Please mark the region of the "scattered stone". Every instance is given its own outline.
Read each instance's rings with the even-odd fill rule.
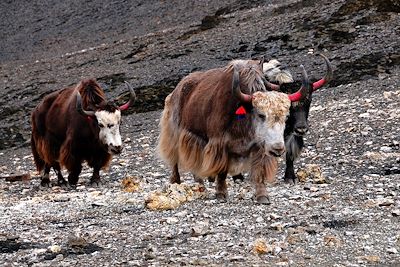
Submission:
[[[305,182],[308,180],[315,184],[320,184],[327,183],[327,181],[323,175],[320,166],[319,166],[315,164],[307,164],[304,168],[300,168],[296,173],[298,178],[300,182]]]
[[[191,236],[194,237],[202,236],[208,234],[210,229],[209,222],[207,221],[200,221],[202,222],[198,222],[192,227],[191,232]]]
[[[262,238],[259,238],[255,240],[253,244],[253,252],[256,254],[264,254],[271,253],[273,248],[268,244],[267,244],[266,240]]]
[[[136,192],[138,191],[140,187],[140,183],[138,178],[134,176],[128,176],[123,179],[121,183],[122,183],[123,190],[126,192],[133,193],[131,192]]]
[[[156,191],[150,192],[145,200],[146,207],[152,210],[165,210],[174,209],[178,207],[185,202],[194,200],[200,198],[204,198],[208,195],[204,189],[204,186],[196,184],[192,186],[184,184],[170,184],[161,191]]]
[[[26,174],[15,174],[4,176],[0,176],[0,179],[5,179],[5,181],[9,182],[26,181],[31,179],[31,177],[29,173],[24,173]]]
[[[400,209],[394,209],[396,210],[392,210],[392,212],[391,212],[393,216],[399,217],[400,215]]]
[[[332,235],[328,235],[324,236],[324,242],[325,246],[333,247],[337,247],[340,246],[341,243],[340,239]]]
[[[364,255],[366,256],[362,256],[358,257],[359,260],[368,262],[369,263],[379,263],[380,261],[380,257],[375,255]]]
[[[56,254],[61,253],[62,249],[61,246],[57,245],[53,245],[48,248],[51,252]]]
[[[390,206],[394,204],[395,203],[393,199],[389,198],[379,198],[381,199],[377,199],[376,202],[379,206]]]
[[[392,247],[390,248],[388,248],[387,251],[389,254],[398,254],[398,250],[396,248]]]
[[[280,222],[274,222],[276,223],[272,223],[270,226],[270,228],[276,230],[280,232],[284,230],[283,229],[284,225]]]

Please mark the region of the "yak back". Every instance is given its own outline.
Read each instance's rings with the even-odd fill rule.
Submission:
[[[87,118],[78,113],[76,109],[76,95],[78,91],[82,97],[82,105],[84,109],[94,110],[96,106],[101,105],[105,102],[105,95],[103,91],[96,81],[91,79],[81,81],[77,86],[63,89],[52,93],[46,96],[36,109],[36,118],[41,118],[40,122],[36,124],[41,126],[40,132],[49,132],[55,137],[61,140],[65,139],[67,134],[71,132],[79,132],[84,135],[90,134]]]
[[[233,60],[226,67],[213,69],[202,72],[195,72],[185,77],[178,85],[174,91],[172,97],[175,101],[179,101],[178,105],[179,109],[179,126],[193,133],[207,141],[212,138],[219,138],[228,132],[232,136],[245,136],[251,129],[251,119],[248,115],[243,119],[237,121],[235,111],[241,104],[232,92],[232,85],[233,71],[234,67],[239,70],[241,91],[248,94],[257,91],[266,91],[265,87],[262,81],[262,71],[258,61],[248,60]],[[251,112],[251,105],[244,105],[247,111]]]

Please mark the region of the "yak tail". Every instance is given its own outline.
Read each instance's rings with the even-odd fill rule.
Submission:
[[[31,148],[34,160],[34,162],[36,166],[36,168],[39,173],[44,169],[45,165],[45,161],[42,159],[37,151],[37,148],[35,139],[32,133],[31,140]]]

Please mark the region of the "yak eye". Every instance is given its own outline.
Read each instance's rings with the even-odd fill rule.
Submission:
[[[112,124],[108,124],[107,127],[110,128],[114,126]]]
[[[265,118],[267,117],[263,114],[258,114],[259,118],[263,120],[267,119]]]
[[[101,123],[99,123],[99,127],[102,128],[105,126]]]

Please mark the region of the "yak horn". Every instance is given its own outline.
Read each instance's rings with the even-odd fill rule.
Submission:
[[[240,102],[247,103],[251,103],[252,101],[252,96],[241,92],[240,85],[240,79],[239,72],[235,66],[234,69],[234,70],[232,82],[232,91],[233,95],[237,97]]]
[[[303,65],[299,65],[302,69],[302,85],[300,89],[296,92],[292,94],[289,94],[288,96],[291,102],[294,102],[299,101],[303,99],[308,96],[311,90],[312,90],[311,87],[310,81],[308,77],[307,73]]]
[[[89,116],[91,117],[95,115],[95,111],[88,111],[83,109],[82,104],[82,100],[81,96],[79,92],[77,92],[76,101],[76,108],[79,113],[83,115]]]
[[[263,77],[264,84],[269,88],[272,90],[277,91],[281,90],[280,89],[280,85],[275,84],[270,82],[265,79],[265,77]]]
[[[130,105],[131,105],[135,102],[136,98],[136,95],[133,88],[132,87],[126,80],[125,82],[130,92],[130,98],[127,103],[124,104],[119,107],[119,110],[123,111],[128,109]]]
[[[331,81],[333,77],[333,73],[332,66],[330,62],[326,56],[321,53],[320,53],[316,55],[322,56],[326,64],[327,70],[325,77],[316,82],[315,82],[312,84],[313,90],[314,91],[320,88]]]

